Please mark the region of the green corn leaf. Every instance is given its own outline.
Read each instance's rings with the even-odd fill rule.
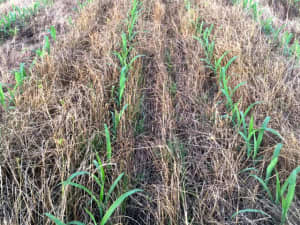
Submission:
[[[110,218],[112,214],[113,214],[117,207],[118,207],[122,204],[125,199],[131,195],[132,195],[137,192],[141,192],[143,190],[139,189],[135,189],[130,191],[129,191],[121,195],[110,207],[106,212],[101,221],[100,225],[105,225]]]
[[[100,158],[98,154],[96,155],[97,161],[97,165],[99,166],[97,166],[99,174],[100,174],[101,180],[102,185],[104,186],[105,182],[105,178],[106,178],[104,169]]]
[[[253,159],[255,159],[258,151],[258,150],[257,146],[256,148],[257,144],[256,131],[257,133],[256,129],[253,134],[254,148]]]
[[[248,82],[242,82],[240,83],[236,86],[234,88],[231,94],[231,98],[232,97],[239,87],[240,87],[246,84]]]
[[[21,75],[19,71],[17,71],[13,74],[15,74],[15,78],[16,84],[14,89],[16,90],[19,86],[21,86],[23,80],[22,79]]]
[[[256,175],[249,175],[251,176],[255,178],[255,179],[259,181],[259,182],[263,187],[264,189],[267,193],[270,199],[273,201],[273,197],[269,188],[268,187],[266,182],[261,178]]]
[[[43,50],[49,53],[47,54],[50,54],[50,44],[49,37],[47,35],[43,38],[46,39],[44,41],[44,45]]]
[[[253,115],[252,115],[249,122],[248,129],[248,134],[251,134],[254,130],[254,119]]]
[[[110,188],[107,194],[105,199],[104,204],[107,205],[107,203],[112,193],[117,185],[124,175],[124,173],[121,173],[113,183]]]
[[[127,79],[126,76],[127,68],[128,70],[127,66],[124,66],[121,71],[119,85],[119,91],[118,102],[120,107],[122,100],[125,88],[125,84]]]
[[[129,68],[131,68],[132,64],[139,58],[144,56],[146,55],[138,55],[133,58],[131,60],[129,64]]]
[[[99,203],[99,201],[96,197],[92,192],[92,191],[88,189],[88,188],[83,185],[69,181],[64,181],[63,183],[64,187],[66,185],[70,185],[77,188],[82,190],[86,192],[96,203]]]
[[[56,30],[54,26],[51,26],[50,29],[50,34],[53,40],[56,41]]]
[[[271,128],[265,128],[265,131],[267,131],[277,136],[282,140],[284,140],[284,139],[279,133],[279,132]]]
[[[91,211],[89,211],[86,207],[85,209],[86,213],[88,214],[92,221],[93,221],[94,225],[97,225],[97,222],[94,216]]]
[[[278,161],[278,159],[282,145],[281,143],[280,143],[276,145],[272,158],[271,162],[270,163],[267,168],[266,172],[266,176],[265,181],[267,185],[268,183],[268,182],[271,176],[272,172],[274,169]]]
[[[256,105],[262,103],[261,101],[256,101],[258,102],[253,103],[246,109],[245,113],[245,117],[246,117],[252,108]]]
[[[1,105],[5,108],[3,109],[6,109],[6,105],[4,92],[2,86],[1,82],[0,84],[0,101]]]
[[[123,115],[128,106],[128,104],[126,104],[126,106],[125,104],[119,114],[119,120],[120,122],[121,118]]]
[[[123,31],[121,35],[122,41],[122,53],[124,57],[122,58],[127,58],[128,52],[127,36],[126,35]]]
[[[296,182],[296,177],[293,176],[293,182],[289,184],[288,191],[286,198],[282,197],[282,211],[281,224],[284,224],[286,220],[287,214],[293,200],[295,194]],[[294,174],[295,176],[297,175],[295,174]]]
[[[98,161],[94,160],[94,163],[98,170],[98,172],[100,176],[101,182],[100,181],[97,176],[98,182],[98,184],[100,188],[100,192],[99,199],[101,203],[102,204],[104,197],[104,192],[105,180],[106,176],[105,178],[105,173],[104,169],[102,165],[102,163],[98,154],[97,153],[97,157],[96,155]],[[103,215],[103,211],[101,206],[99,206],[100,213],[101,217]]]
[[[239,128],[240,127],[242,122],[241,119],[240,112],[238,108],[238,103],[235,103],[233,107],[231,121],[232,119],[232,121],[236,126],[237,124]]]
[[[232,99],[229,94],[227,90],[225,89],[221,89],[222,92],[225,96],[227,100],[226,106],[227,106],[228,111],[231,111],[232,109]]]
[[[226,73],[229,67],[237,58],[237,56],[235,56],[231,58],[228,62],[224,68],[225,68],[225,71]]]
[[[116,52],[113,54],[116,55],[118,58],[122,67],[126,66],[126,58],[123,58],[120,53]]]
[[[67,225],[86,225],[84,223],[77,221],[70,221],[72,222],[68,222]]]
[[[47,213],[44,214],[51,219],[56,225],[67,225],[64,223],[59,219],[51,214]]]
[[[300,166],[298,166],[298,167],[294,169],[288,178],[287,178],[282,187],[281,190],[280,196],[283,196],[289,184],[293,183],[294,182],[296,178],[298,173],[300,173]]]
[[[215,60],[215,65],[214,70],[216,75],[218,73],[220,66],[221,68],[221,63],[223,59],[228,53],[228,51],[226,51],[216,62]]]
[[[250,171],[258,172],[258,169],[254,167],[249,167],[251,168],[246,168],[242,170],[239,172],[240,174],[243,173]]]
[[[271,217],[270,215],[261,210],[253,209],[242,209],[244,210],[239,210],[239,211],[233,214],[231,218],[233,218],[240,214],[247,213],[259,213],[269,217]]]
[[[268,124],[270,120],[270,119],[269,115],[268,117],[266,117],[263,123],[261,129],[260,127],[259,132],[256,144],[255,147],[257,153],[259,149],[262,141],[263,140],[263,136]]]
[[[80,172],[76,172],[71,175],[67,180],[69,182],[71,182],[75,177],[83,175],[89,175],[91,174],[85,171],[78,171]]]
[[[278,172],[276,170],[276,196],[275,203],[278,204],[279,204],[281,191],[281,186]]]

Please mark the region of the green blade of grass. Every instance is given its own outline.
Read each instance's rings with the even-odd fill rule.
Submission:
[[[276,170],[276,193],[275,204],[279,204],[280,199],[281,187],[279,176],[278,172]]]
[[[114,190],[117,185],[124,175],[124,173],[121,173],[113,183],[110,188],[107,195],[106,194],[105,202],[104,200],[105,204],[107,204],[108,200],[109,200],[110,196]]]
[[[50,28],[50,34],[53,40],[56,41],[56,30],[54,26],[52,25]]]
[[[125,88],[125,85],[127,78],[126,79],[127,68],[128,70],[127,66],[124,66],[121,71],[119,84],[119,88],[118,101],[119,107],[121,104]]]
[[[242,209],[244,210],[239,210],[239,211],[233,214],[231,218],[233,218],[240,214],[245,213],[259,213],[265,215],[269,217],[271,217],[270,215],[261,210],[253,209]]]
[[[266,176],[265,181],[267,185],[268,183],[268,182],[272,173],[272,172],[277,164],[279,155],[280,153],[281,147],[282,149],[282,144],[280,143],[276,145],[272,158],[271,162],[270,163],[267,168],[266,172]]]
[[[240,87],[246,84],[248,82],[242,82],[240,83],[234,87],[233,92],[232,90],[231,97],[232,97],[239,87]]]
[[[259,181],[259,182],[263,187],[264,189],[267,193],[270,199],[273,201],[273,197],[270,190],[267,185],[265,181],[261,178],[256,175],[252,175],[254,174],[250,175],[251,176],[255,178],[255,179]]]
[[[70,185],[77,188],[82,190],[86,192],[97,204],[99,204],[99,200],[96,197],[92,192],[93,191],[89,190],[86,186],[73,182],[69,181],[65,181],[63,182],[64,186],[66,185]]]
[[[89,211],[86,207],[85,210],[87,214],[88,214],[92,221],[93,221],[94,225],[97,225],[97,222],[94,215],[93,215],[91,211]]]
[[[50,219],[57,225],[67,225],[64,223],[59,219],[51,214],[47,213],[44,214],[48,217],[50,218],[48,219]]]
[[[86,225],[84,223],[77,221],[70,221],[72,222],[68,222],[67,225]]]
[[[105,225],[110,218],[112,214],[113,214],[117,207],[118,207],[122,204],[125,199],[131,195],[132,195],[137,192],[141,192],[143,190],[139,189],[136,189],[129,191],[123,194],[115,201],[114,202],[106,212],[104,216],[101,220],[101,221],[100,225]]]
[[[254,149],[254,153],[253,157],[255,158],[257,154],[257,153],[259,150],[261,143],[262,142],[264,133],[270,120],[270,118],[268,115],[263,122],[262,126],[259,130],[258,133],[258,137],[256,143],[254,147],[255,151]]]

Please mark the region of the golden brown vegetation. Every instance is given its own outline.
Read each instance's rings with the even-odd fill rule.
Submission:
[[[118,137],[113,143],[112,167],[109,174],[111,181],[124,171],[127,180],[119,188],[119,192],[138,187],[145,191],[129,198],[125,205],[116,212],[111,220],[112,224],[174,225],[181,224],[280,224],[281,208],[269,200],[258,182],[241,170],[253,166],[253,162],[246,157],[242,139],[223,116],[225,112],[224,99],[219,89],[217,79],[200,59],[204,56],[203,48],[193,37],[196,32],[195,22],[199,19],[207,26],[214,24],[213,35],[215,39],[215,59],[227,52],[224,62],[235,56],[239,56],[229,69],[231,77],[230,86],[235,86],[244,81],[248,82],[234,96],[244,108],[257,101],[264,101],[252,110],[258,127],[266,116],[271,116],[270,127],[278,130],[285,139],[279,163],[280,177],[285,178],[300,162],[300,132],[299,128],[300,98],[300,74],[294,61],[282,55],[281,51],[271,46],[256,22],[247,16],[239,6],[233,6],[225,0],[191,0],[192,9],[187,10],[184,1],[143,0],[143,10],[136,27],[137,31],[133,53],[145,55],[135,62],[126,85],[125,100],[129,105],[118,129]],[[118,60],[112,53],[120,48],[121,34],[130,4],[130,0],[97,0],[83,10],[77,19],[75,26],[34,69],[22,89],[22,93],[16,97],[16,106],[14,110],[1,112],[0,137],[0,224],[53,224],[44,214],[48,212],[66,221],[78,220],[90,222],[83,209],[88,203],[88,197],[81,191],[68,187],[63,191],[60,183],[76,171],[91,170],[91,163],[97,152],[104,158],[105,154],[104,122],[112,126],[110,114],[115,103],[111,91],[113,86],[117,87],[119,80]],[[263,142],[262,161],[255,166],[263,174],[278,140],[273,135],[265,135]],[[288,224],[300,224],[300,190],[297,186],[295,199],[289,213]],[[259,214],[242,214],[232,220],[231,215],[244,208],[261,209],[273,217],[264,217]],[[93,183],[86,176],[77,181],[95,190]]]

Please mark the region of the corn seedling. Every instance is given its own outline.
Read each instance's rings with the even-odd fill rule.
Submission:
[[[255,160],[260,148],[263,138],[265,131],[272,133],[281,139],[283,139],[279,133],[275,130],[267,127],[268,123],[269,123],[270,117],[266,117],[260,129],[254,129],[254,119],[252,115],[248,127],[248,132],[246,129],[246,125],[244,125],[244,130],[243,132],[239,131],[240,136],[241,135],[245,142],[247,147],[247,157],[251,157]],[[242,120],[244,121],[244,117],[242,113],[241,115],[243,118]]]
[[[267,193],[270,199],[276,203],[277,204],[281,203],[282,212],[281,217],[281,225],[285,224],[287,218],[287,214],[293,200],[295,193],[296,184],[297,178],[298,173],[300,173],[300,166],[293,170],[290,175],[285,181],[281,187],[281,185],[278,172],[276,170],[276,186],[275,199],[274,198],[271,192],[271,190],[268,186],[269,181],[271,178],[272,173],[277,165],[280,152],[281,148],[282,148],[282,144],[281,143],[276,145],[271,161],[268,166],[266,172],[266,176],[264,180],[261,178],[255,175],[250,175],[253,177],[257,180],[259,181],[263,188]]]
[[[14,88],[14,91],[16,91],[16,89],[20,87],[23,83],[25,78],[26,78],[25,65],[24,63],[21,63],[19,71],[17,71],[13,74],[15,74],[15,78],[16,84]]]
[[[137,20],[139,16],[139,14],[141,7],[141,2],[137,0],[133,0],[132,3],[128,25],[127,31],[128,33],[128,40],[131,41],[133,40],[136,34],[136,32],[134,32],[134,28],[136,24]]]
[[[3,39],[9,36],[14,35],[18,32],[17,25],[17,24],[21,24],[25,22],[25,20],[38,12],[38,11],[41,7],[40,1],[36,1],[32,6],[21,8],[17,6],[13,6],[13,7],[12,11],[10,11],[0,19],[0,35],[1,35]]]
[[[50,33],[51,37],[55,42],[56,40],[56,30],[54,26],[51,26],[50,29]]]
[[[226,98],[227,101],[226,106],[227,110],[230,112],[232,112],[234,110],[234,106],[233,97],[234,93],[236,92],[238,88],[246,84],[246,82],[242,82],[236,86],[232,90],[231,88],[228,84],[228,82],[230,79],[230,77],[227,78],[226,73],[227,68],[226,67],[222,67],[220,73],[220,85],[221,91]]]
[[[250,6],[250,10],[251,9],[254,20],[258,20],[262,13],[262,12],[258,10],[258,4],[257,2],[253,2]]]
[[[273,33],[274,33],[273,23],[272,18],[268,18],[264,20],[263,18],[261,21],[262,30],[263,30],[265,34],[269,35]]]
[[[232,219],[236,217],[237,215],[247,213],[258,213],[266,216],[271,217],[270,215],[261,210],[253,209],[242,209],[244,210],[240,210],[232,215],[231,219],[232,217]]]
[[[49,55],[50,53],[50,44],[49,37],[46,35],[44,38],[44,44],[43,49],[46,53],[47,51]]]
[[[209,29],[207,28],[203,33],[203,22],[199,29],[199,36],[194,38],[199,41],[199,42],[205,51],[206,57],[203,61],[207,63],[209,68],[213,69],[214,73],[218,72],[220,69],[219,84],[222,92],[226,99],[226,107],[228,112],[232,113],[231,119],[238,127],[239,133],[243,138],[246,143],[247,154],[248,158],[252,156],[253,160],[255,160],[259,152],[263,139],[263,137],[266,131],[271,133],[283,140],[281,136],[277,131],[267,127],[267,126],[271,118],[267,116],[262,123],[261,128],[257,129],[254,128],[254,117],[252,115],[248,124],[246,122],[246,117],[250,111],[255,105],[261,102],[257,102],[250,105],[245,112],[239,110],[238,103],[235,103],[232,98],[236,90],[246,82],[242,82],[233,89],[229,87],[228,82],[231,78],[226,76],[226,72],[231,64],[236,58],[232,58],[225,67],[221,67],[221,62],[226,55],[226,51],[216,62],[213,66],[212,61],[212,56],[214,49],[214,42],[207,40],[211,33],[212,25]],[[300,166],[293,170],[289,177],[285,181],[281,187],[281,185],[278,173],[276,170],[276,188],[275,199],[273,196],[271,190],[268,186],[268,184],[274,169],[277,164],[282,145],[280,142],[275,148],[271,161],[267,167],[265,180],[253,174],[251,176],[258,180],[263,187],[270,199],[277,204],[281,201],[282,210],[281,219],[281,225],[285,223],[288,211],[290,207],[295,194],[296,182],[298,173],[300,173]],[[233,214],[232,217],[233,218],[242,213],[258,213],[272,217],[262,210],[252,209],[243,209]],[[291,41],[293,35],[286,33],[283,38],[283,45],[288,47],[288,45]],[[249,3],[253,10],[257,10],[257,4],[250,0],[243,0],[243,6],[247,7]],[[293,46],[294,50],[298,55],[299,45],[296,41]],[[246,168],[245,171],[258,171],[254,168]],[[267,21],[268,30],[271,30],[271,26],[270,21]],[[256,19],[260,14],[255,14]]]
[[[214,70],[214,67],[212,62],[214,50],[215,44],[214,40],[210,41],[210,38],[213,27],[213,25],[207,28],[203,31],[203,22],[202,22],[199,28],[199,31],[198,36],[194,36],[194,40],[195,38],[201,45],[204,50],[205,55],[206,59],[200,59],[205,62],[210,69]]]
[[[113,133],[115,138],[117,134],[117,129],[121,120],[122,117],[124,113],[128,106],[128,104],[126,104],[126,106],[125,104],[119,113],[115,108],[115,111],[110,113],[112,114],[113,125]]]
[[[117,178],[112,184],[106,194],[105,192],[106,182],[107,178],[105,172],[104,167],[98,155],[97,156],[97,160],[94,160],[93,163],[96,168],[96,173],[93,174],[86,171],[80,171],[72,174],[67,180],[62,183],[63,187],[69,185],[79,189],[83,191],[90,196],[92,202],[94,202],[97,206],[98,211],[97,215],[93,214],[92,210],[85,208],[85,212],[87,213],[94,225],[106,225],[116,209],[130,196],[143,190],[139,189],[134,189],[124,193],[120,196],[110,205],[109,204],[110,200],[115,189],[120,181],[124,175],[124,173],[120,174]],[[92,178],[99,188],[99,193],[97,194],[93,193],[93,191],[89,189],[85,186],[81,184],[71,181],[75,178],[83,175],[87,175]],[[48,213],[44,214],[49,217],[55,224],[60,225],[66,225],[65,223],[53,215]],[[66,224],[84,225],[84,223],[77,221],[72,221]]]

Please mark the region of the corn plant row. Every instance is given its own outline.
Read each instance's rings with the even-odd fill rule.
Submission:
[[[12,10],[10,11],[0,19],[0,35],[3,38],[10,37],[8,36],[15,35],[18,31],[17,24],[25,22],[26,20],[35,14],[41,9],[42,5],[40,1],[36,1],[36,2],[31,5],[32,6],[22,8],[17,6],[12,6]]]
[[[222,59],[229,53],[225,52],[219,59],[213,59],[215,42],[211,36],[213,25],[203,30],[203,22],[198,26],[197,34],[194,38],[199,42],[203,49],[206,57],[202,59],[218,78],[219,86],[222,93],[225,99],[225,102],[227,113],[224,117],[229,119],[245,142],[246,154],[248,158],[252,158],[254,164],[257,162],[260,149],[265,132],[269,132],[273,134],[283,141],[282,136],[275,130],[268,127],[267,126],[271,118],[267,116],[264,120],[260,128],[254,128],[255,123],[253,114],[251,115],[248,124],[246,118],[249,114],[252,108],[261,102],[256,102],[252,104],[244,111],[239,108],[239,102],[234,101],[233,97],[238,88],[246,84],[246,81],[239,84],[232,89],[229,85],[230,78],[227,74],[228,69],[233,62],[235,61],[236,57],[231,58],[224,67],[222,64]],[[281,218],[281,225],[285,224],[287,218],[287,214],[293,200],[295,193],[297,174],[300,173],[300,166],[293,170],[287,179],[283,183],[280,181],[278,172],[275,168],[278,162],[280,151],[282,147],[282,143],[276,144],[276,146],[271,160],[266,170],[266,175],[264,179],[259,177],[255,174],[251,174],[262,186],[267,193],[270,199],[276,204],[281,204],[282,211]],[[269,182],[275,169],[276,186],[275,197],[273,197],[269,183]],[[239,211],[232,216],[234,217],[240,213],[253,212],[260,213],[267,215],[266,213],[260,210],[252,209],[245,209]],[[245,171],[249,171],[248,167]],[[254,171],[258,171],[255,168]]]
[[[264,19],[262,15],[263,14],[263,10],[258,8],[260,7],[258,3],[253,0],[233,0],[231,1],[235,4],[241,4],[243,8],[244,9],[248,11],[252,14],[253,19],[260,23],[262,27],[262,29],[266,35],[271,35],[271,38],[272,36],[274,42],[279,42],[280,45],[283,50],[283,54],[290,57],[294,55],[299,63],[300,59],[300,45],[299,41],[295,39],[293,42],[293,34],[287,31],[283,32],[282,35],[281,39],[279,41],[279,34],[283,31],[284,27],[284,25],[278,28],[274,27],[274,23],[271,17]]]
[[[5,95],[4,89],[1,83],[0,84],[0,105],[6,110],[12,108],[14,104],[16,91],[21,88],[27,76],[25,65],[24,63],[21,63],[19,68],[18,70],[13,72],[14,77],[15,79],[15,83],[13,86],[9,85],[5,85],[9,95]],[[43,58],[46,54],[50,54],[50,48],[51,48],[49,36],[47,34],[44,38],[44,42],[43,47],[36,50],[36,55],[34,59],[29,68],[29,70],[33,70],[32,69],[38,60]],[[51,26],[49,32],[50,32],[50,36],[54,42],[55,40],[56,42],[56,30],[54,26]]]
[[[124,93],[128,77],[132,69],[132,65],[138,58],[143,55],[137,55],[133,57],[131,55],[133,48],[133,41],[137,33],[134,29],[141,10],[141,2],[137,0],[133,0],[131,9],[129,13],[129,17],[127,23],[127,31],[122,31],[121,38],[121,48],[119,52],[115,52],[114,55],[116,55],[119,61],[119,72],[120,70],[119,86],[116,91],[114,85],[112,92],[115,103],[114,111],[111,112],[112,116],[113,126],[113,135],[116,136],[117,134],[117,129],[122,116],[128,106],[128,105],[123,102]]]
[[[92,161],[97,170],[97,172],[93,174],[85,171],[75,172],[63,183],[63,187],[69,185],[82,190],[89,195],[91,199],[97,206],[98,212],[95,216],[92,211],[85,207],[85,212],[87,213],[94,225],[103,225],[107,224],[113,213],[126,199],[128,197],[143,190],[139,189],[133,189],[123,194],[110,204],[109,204],[112,198],[112,194],[125,173],[120,174],[110,187],[106,193],[105,190],[105,184],[107,179],[104,168],[105,165],[110,168],[112,153],[112,144],[110,132],[107,124],[104,124],[104,128],[106,143],[106,159],[109,164],[104,164],[102,163],[98,154],[96,156],[97,160]],[[137,0],[133,0],[131,9],[127,25],[127,32],[122,32],[121,37],[122,40],[121,45],[122,46],[120,51],[115,53],[119,60],[120,66],[120,75],[119,86],[116,92],[114,86],[112,92],[115,103],[115,107],[113,112],[111,112],[113,124],[113,137],[116,138],[118,125],[128,105],[124,103],[123,99],[127,78],[132,68],[132,64],[139,56],[131,57],[131,52],[133,48],[132,43],[136,33],[134,29],[136,23],[140,12],[141,3]],[[81,175],[86,175],[92,178],[99,188],[99,193],[95,194],[85,186],[81,184],[71,181]],[[45,215],[58,225],[67,225],[52,214],[46,213]],[[77,221],[72,221],[66,224],[84,225],[84,223]]]

